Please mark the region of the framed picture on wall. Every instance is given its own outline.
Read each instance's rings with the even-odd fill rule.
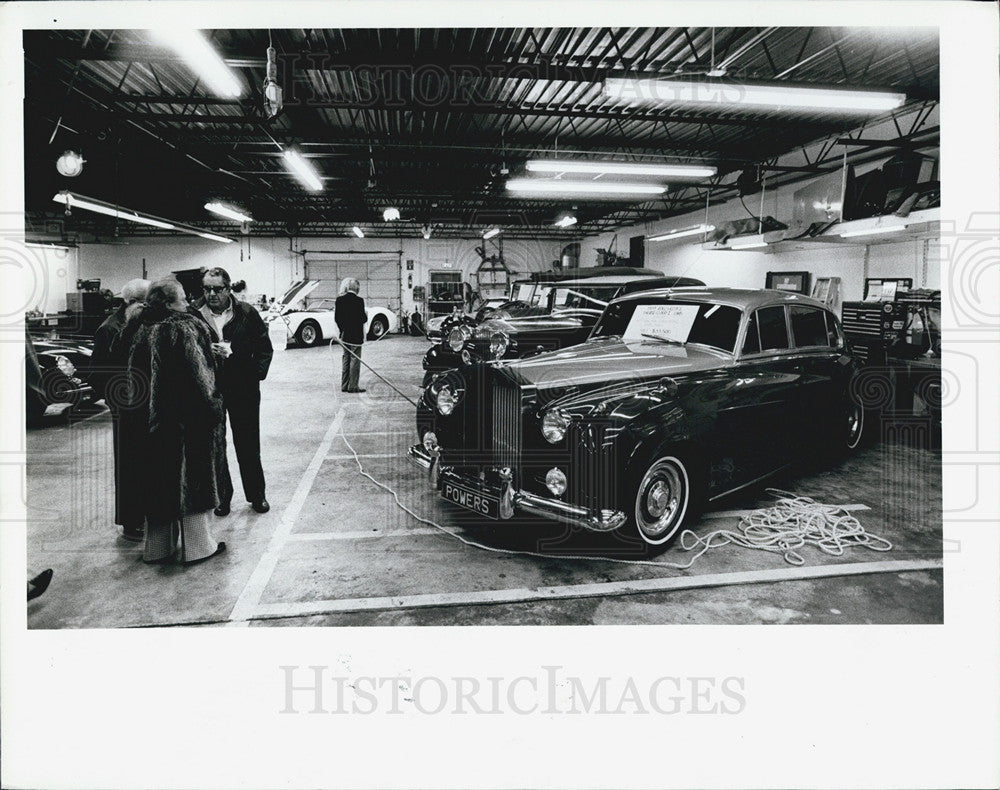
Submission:
[[[797,272],[767,272],[765,288],[806,294],[809,294],[810,284],[810,272],[801,271]]]

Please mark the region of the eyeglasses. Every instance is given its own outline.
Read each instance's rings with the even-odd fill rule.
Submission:
[[[203,291],[211,293],[219,293],[227,289],[229,287],[224,285],[222,286],[203,286]]]

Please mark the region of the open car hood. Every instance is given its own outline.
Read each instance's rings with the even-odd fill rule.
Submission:
[[[272,313],[284,314],[298,307],[308,295],[314,291],[319,284],[319,280],[302,279],[293,283],[289,288],[271,309]]]

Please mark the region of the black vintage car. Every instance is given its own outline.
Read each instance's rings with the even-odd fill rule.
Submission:
[[[518,361],[479,364],[438,376],[425,391],[416,411],[419,442],[408,454],[427,469],[443,497],[491,519],[508,520],[518,513],[531,514],[598,531],[615,531],[649,551],[670,541],[704,502],[746,486],[791,463],[800,453],[819,444],[847,452],[860,446],[865,414],[850,392],[858,365],[845,342],[838,318],[815,299],[778,291],[693,288],[632,293],[611,303],[584,344]]]
[[[423,360],[425,374],[423,386],[427,386],[435,375],[452,368],[458,368],[485,361],[520,358],[577,344],[585,340],[606,306],[612,299],[625,293],[656,288],[704,286],[702,281],[687,277],[651,277],[647,275],[621,275],[588,278],[542,284],[544,308],[524,313],[501,313],[477,324],[457,322],[448,328],[441,342],[429,349]]]
[[[26,411],[29,423],[37,423],[53,407],[65,404],[71,407],[81,407],[93,403],[98,396],[87,378],[93,346],[92,341],[87,339],[61,339],[26,335]]]

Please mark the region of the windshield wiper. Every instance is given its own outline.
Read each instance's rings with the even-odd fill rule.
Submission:
[[[669,344],[684,346],[684,342],[658,335],[653,334],[641,333],[642,337]]]

